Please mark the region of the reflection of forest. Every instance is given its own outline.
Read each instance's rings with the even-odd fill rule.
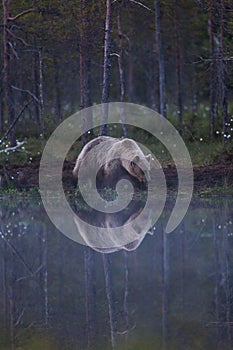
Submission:
[[[212,200],[195,203],[180,226],[173,234],[163,235],[163,229],[171,211],[167,210],[154,229],[154,234],[146,236],[139,248],[130,253],[121,251],[113,254],[105,255],[71,241],[56,230],[49,221],[36,198],[32,200],[10,201],[1,200],[0,211],[1,253],[0,288],[1,292],[0,331],[0,349],[108,349],[112,348],[123,349],[232,349],[232,335],[233,300],[232,291],[232,237],[233,233],[232,214],[232,204],[225,199],[215,204]]]

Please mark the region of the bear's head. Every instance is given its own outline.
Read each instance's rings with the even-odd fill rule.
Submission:
[[[123,139],[121,142],[120,140],[117,150],[120,154],[122,165],[128,172],[131,175],[135,177],[140,181],[138,182],[145,182],[146,179],[150,181],[151,159],[151,155],[144,155],[144,154],[141,149],[135,141],[130,139]]]
[[[150,180],[150,172],[151,154],[141,157],[137,155],[130,161],[130,164],[129,173],[134,176],[136,175],[136,176],[140,182],[144,182],[146,177],[147,180]]]

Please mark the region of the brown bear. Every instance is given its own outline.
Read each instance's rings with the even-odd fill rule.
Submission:
[[[141,149],[135,141],[127,138],[123,139],[119,139],[107,136],[99,136],[86,144],[77,158],[75,166],[73,170],[73,174],[75,178],[78,178],[78,174],[81,164],[85,165],[85,157],[92,151],[90,158],[88,158],[88,163],[92,163],[94,168],[99,169],[96,181],[97,187],[102,188],[107,187],[114,188],[117,182],[121,179],[129,179],[135,187],[140,187],[140,184],[146,184],[150,177],[150,171],[151,155],[144,155]]]

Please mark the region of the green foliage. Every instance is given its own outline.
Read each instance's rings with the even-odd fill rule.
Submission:
[[[88,1],[81,13],[81,2],[72,0],[67,2],[60,0],[53,1],[39,0],[33,1],[22,0],[10,2],[11,15],[14,16],[32,7],[34,11],[18,18],[11,30],[14,37],[14,50],[10,51],[11,73],[11,84],[22,90],[14,90],[14,106],[16,115],[33,93],[39,99],[39,49],[42,49],[43,63],[43,90],[45,109],[45,139],[47,139],[60,121],[57,113],[59,107],[63,119],[80,109],[79,65],[81,20],[86,17],[85,32],[88,36],[86,42],[91,62],[90,74],[91,86],[91,99],[93,103],[100,103],[101,97],[103,47],[105,12],[105,1]],[[210,62],[208,25],[209,11],[209,1],[196,2],[183,0],[177,3],[173,0],[162,0],[161,5],[161,14],[162,38],[164,49],[168,118],[181,133],[190,150],[194,165],[208,164],[218,159],[226,152],[230,152],[233,124],[232,112],[233,107],[229,101],[228,111],[229,117],[224,146],[221,145],[223,137],[222,132],[223,125],[221,108],[216,111],[213,142],[209,143],[209,126]],[[146,4],[149,10],[135,2],[113,2],[112,50],[111,63],[111,85],[109,101],[118,101],[120,97],[119,74],[117,56],[119,49],[119,38],[117,26],[117,17],[120,13],[123,36],[122,38],[123,61],[125,77],[126,101],[144,104],[155,109],[159,108],[159,85],[157,72],[158,68],[156,52],[154,16],[154,1],[150,0]],[[0,154],[1,163],[34,161],[40,158],[42,145],[42,122],[38,113],[38,105],[34,99],[17,124],[16,129],[17,139],[28,141],[25,147],[28,153],[15,152],[8,155]],[[179,125],[177,118],[177,99],[176,54],[174,26],[175,3],[177,8],[180,52],[182,56],[182,94],[184,105],[183,124]],[[154,141],[148,133],[128,127],[129,135],[136,140],[151,147],[155,154],[166,163],[171,161],[170,157],[159,142]],[[230,37],[233,26],[231,1],[225,1],[223,39],[226,59],[233,56],[233,46]],[[233,69],[232,60],[228,60],[225,66],[227,73],[226,82],[229,98],[232,94],[232,75]],[[70,150],[67,159],[74,160],[81,149],[80,139]],[[110,125],[109,136],[122,137],[123,133],[120,125]],[[218,10],[214,17],[214,33],[217,39],[219,33],[220,18]],[[7,130],[7,116],[3,107],[3,123],[1,133]],[[3,10],[0,6],[0,15],[3,19]],[[1,34],[0,42],[1,48],[3,44]],[[0,58],[3,66],[3,55]],[[1,96],[4,103],[3,91]],[[97,129],[94,136],[99,134]]]

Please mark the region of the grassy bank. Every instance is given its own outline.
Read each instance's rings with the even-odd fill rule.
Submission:
[[[190,154],[194,169],[194,178],[197,184],[194,192],[206,194],[226,194],[233,193],[233,144],[228,140],[224,143],[219,138],[212,142],[202,139],[202,141],[193,138],[192,140],[188,139],[186,134],[185,144]],[[7,184],[0,181],[0,195],[6,194],[10,195],[14,195],[18,192],[21,197],[24,193],[29,193],[33,194],[38,193],[38,175],[40,160],[42,152],[42,141],[35,138],[27,138],[25,144],[19,149],[13,152],[0,153],[0,175],[4,176],[6,170],[10,180]],[[176,175],[175,165],[169,153],[162,143],[156,140],[149,134],[141,130],[134,131],[129,129],[129,136],[147,147],[151,153],[153,153],[160,163],[164,167],[166,178],[173,180]],[[77,140],[68,153],[66,159],[66,166],[64,172],[64,181],[70,181],[73,167],[75,160],[81,149],[81,141]],[[23,187],[19,188],[16,184],[18,172],[23,173],[28,183],[27,189]],[[123,131],[116,129],[108,131],[111,136],[120,137]],[[95,134],[98,135],[96,130]]]

